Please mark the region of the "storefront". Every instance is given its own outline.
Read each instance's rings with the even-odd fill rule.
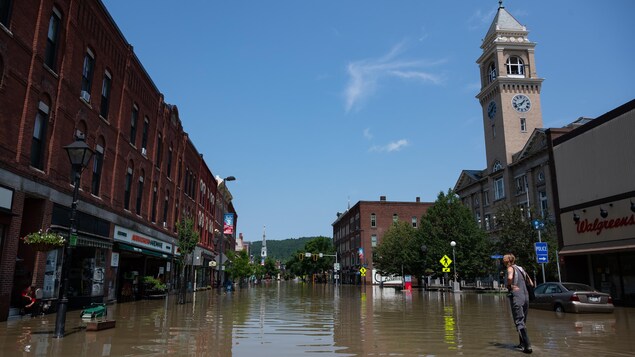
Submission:
[[[117,277],[116,298],[118,302],[134,301],[144,298],[146,294],[143,283],[144,277],[149,276],[160,280],[169,286],[171,282],[173,266],[173,245],[138,232],[119,226],[115,226],[114,235],[115,244],[114,249],[117,259],[113,274]]]
[[[212,265],[213,257],[212,252],[208,250],[198,246],[193,250],[194,257],[193,261],[194,271],[194,290],[213,286],[212,277]]]
[[[635,131],[635,99],[554,140],[551,154],[553,158],[559,211],[557,216],[561,249],[560,260],[566,281],[586,283],[601,291],[609,293],[617,305],[635,306],[635,165],[633,160],[635,153],[632,135]]]

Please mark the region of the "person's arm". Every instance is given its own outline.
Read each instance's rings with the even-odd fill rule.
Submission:
[[[508,266],[507,269],[507,285],[508,289],[512,289],[513,287],[514,271],[513,267],[512,266]]]

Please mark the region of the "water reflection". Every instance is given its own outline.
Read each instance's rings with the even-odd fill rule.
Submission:
[[[117,320],[116,329],[93,332],[84,330],[78,312],[71,311],[67,316],[67,330],[71,333],[61,340],[53,338],[55,315],[0,323],[0,355],[63,356],[228,356],[274,355],[278,356],[317,355],[322,356],[509,355],[517,341],[506,296],[496,294],[452,293],[415,291],[403,292],[389,288],[319,285],[282,282],[242,289],[229,293],[214,291],[198,292],[189,304],[177,305],[173,299],[126,303],[109,306],[108,316]],[[580,354],[626,356],[634,350],[635,309],[617,308],[614,314],[576,315],[530,309],[528,325],[535,355],[576,355]]]

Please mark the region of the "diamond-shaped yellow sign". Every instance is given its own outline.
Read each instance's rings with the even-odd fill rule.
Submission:
[[[365,277],[365,274],[367,270],[365,267],[361,267],[359,270],[359,271],[363,277],[364,275]]]
[[[452,262],[452,260],[446,255],[445,255],[441,258],[440,262],[443,266],[447,268]]]

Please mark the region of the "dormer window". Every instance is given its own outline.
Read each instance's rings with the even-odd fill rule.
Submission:
[[[516,56],[510,56],[507,61],[506,63],[507,67],[507,72],[508,76],[513,77],[523,77],[525,76],[524,69],[524,63],[520,57]]]
[[[494,62],[493,62],[489,65],[487,73],[488,75],[488,83],[492,83],[496,78],[497,77],[497,73],[496,66]]]
[[[492,167],[492,172],[496,172],[502,169],[503,167],[499,160],[495,161]]]

